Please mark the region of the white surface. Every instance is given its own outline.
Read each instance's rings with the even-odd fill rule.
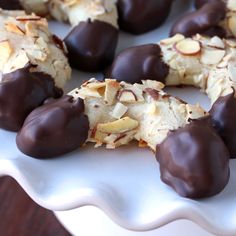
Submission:
[[[197,201],[182,198],[160,181],[158,164],[155,159],[153,154],[148,150],[138,148],[134,145],[123,147],[113,151],[102,148],[94,149],[91,145],[59,158],[51,160],[38,160],[27,157],[18,151],[15,142],[15,134],[0,130],[0,175],[9,175],[15,178],[30,196],[40,205],[52,210],[67,210],[86,205],[95,205],[102,209],[111,219],[123,227],[129,229],[141,231],[154,229],[176,219],[185,218],[195,221],[203,227],[214,233],[225,235],[236,235],[236,161],[232,160],[230,164],[231,170],[231,176],[230,181],[225,190],[217,196],[208,199]],[[155,42],[168,35],[168,28],[174,16],[182,13],[177,9],[188,6],[184,1],[176,1],[175,10],[165,26],[146,35],[135,37],[125,34],[120,35],[119,50],[127,46],[151,42]],[[190,89],[171,89],[171,92],[191,102],[199,101],[204,107],[209,107],[206,97],[189,88]],[[74,71],[73,79],[68,85],[68,89],[77,85],[91,76],[91,74],[81,73]],[[58,23],[51,23],[52,31],[65,35],[69,28]]]
[[[69,232],[74,236],[137,236],[185,236],[183,235],[192,236],[214,236],[194,223],[190,221],[186,220],[178,220],[174,222],[168,224],[155,230],[143,232],[137,232],[124,229],[119,226],[113,222],[99,209],[92,206],[87,206],[64,212],[55,212],[55,214],[58,219]]]

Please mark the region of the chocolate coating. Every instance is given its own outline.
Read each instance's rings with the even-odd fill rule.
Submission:
[[[85,71],[93,72],[102,70],[111,63],[114,57],[115,51],[117,45],[118,39],[118,29],[107,23],[99,21],[89,22],[80,22],[78,26],[74,27],[74,28],[68,35],[65,39],[65,43],[67,47],[69,54],[68,53],[70,63],[74,68],[79,69]]]
[[[204,119],[192,121],[184,127],[170,132],[165,140],[161,144],[157,146],[156,154],[160,164],[161,179],[165,183],[170,186],[179,194],[184,197],[193,198],[202,198],[212,196],[220,192],[227,185],[229,178],[229,153],[223,141],[211,125],[209,121],[204,118]]]
[[[21,127],[27,115],[34,109],[42,104],[44,100],[50,97],[54,97],[56,98],[62,96],[62,90],[55,87],[55,84],[53,79],[50,75],[39,72],[30,72],[30,67],[26,67],[7,74],[3,74],[1,83],[0,84],[0,128],[12,131],[18,131]]]
[[[224,3],[220,1],[209,3],[208,3],[202,6],[199,10],[192,12],[188,13],[180,18],[172,27],[170,34],[172,36],[178,33],[182,34],[187,37],[189,37],[198,33],[203,34],[207,34],[207,31],[217,26],[220,21],[224,18],[225,18],[226,12],[226,8]],[[215,31],[216,34],[219,31]]]
[[[208,3],[210,3],[221,2],[219,1],[224,2],[221,0],[195,0],[194,3],[196,9],[198,9],[202,7],[204,5]]]
[[[88,137],[89,125],[88,117],[84,113],[84,103],[82,99],[74,100],[73,97],[66,95],[59,99],[55,100],[51,99],[46,101],[44,105],[34,110],[26,119],[22,128],[18,134],[16,140],[17,145],[20,150],[27,155],[37,158],[44,159],[61,155],[72,151],[83,145],[87,138]]]
[[[0,8],[8,10],[21,10],[23,9],[21,4],[19,0],[0,0]]]
[[[154,29],[161,25],[166,19],[169,14],[171,8],[172,0],[145,0],[147,1],[139,0],[118,0],[117,7],[118,5],[119,21],[119,25],[121,29],[130,33],[135,34],[142,34],[149,31]]]
[[[151,80],[155,80],[159,81],[164,82],[169,72],[169,67],[162,60],[161,50],[158,44],[148,44],[146,45],[136,46],[127,49],[121,52],[115,59],[113,63],[106,76],[109,78],[115,79],[119,81],[125,81],[131,83],[141,83],[141,80],[147,79]]]
[[[220,136],[221,136],[229,150],[231,158],[236,158],[236,100],[234,97],[234,93],[228,95],[223,97],[219,97],[215,103],[213,105],[210,111],[214,125]]]

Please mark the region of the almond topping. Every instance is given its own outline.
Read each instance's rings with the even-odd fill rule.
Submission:
[[[161,40],[160,43],[162,45],[168,45],[176,43],[186,38],[184,36],[180,34],[177,34],[173,36],[173,37]]]
[[[6,41],[1,41],[0,44],[0,62],[3,63],[7,62],[12,52],[12,48],[8,40],[4,40]]]
[[[212,37],[210,41],[207,45],[211,47],[219,49],[223,49],[225,48],[225,44],[224,43],[219,37],[215,36],[213,37]]]
[[[225,50],[221,50],[215,49],[217,50],[203,50],[201,56],[201,60],[200,58],[201,63],[208,65],[213,65],[218,64],[222,60],[225,55]]]
[[[112,105],[114,102],[118,91],[120,87],[120,86],[118,82],[114,80],[106,79],[106,86],[105,91],[104,100],[108,105]]]
[[[179,53],[183,55],[190,56],[198,54],[201,50],[200,43],[197,41],[190,39],[185,39],[175,44],[175,48]]]
[[[128,108],[127,106],[123,105],[123,104],[118,102],[115,106],[111,114],[111,116],[117,119],[119,119],[127,112]]]
[[[133,91],[128,89],[124,89],[120,91],[118,98],[119,101],[122,102],[132,103],[137,101],[137,98]]]
[[[138,121],[135,120],[128,117],[125,117],[118,120],[111,122],[105,123],[101,123],[97,125],[97,130],[104,133],[112,133],[110,134],[119,133],[123,133],[134,129],[138,127],[139,124]]]
[[[10,22],[6,22],[8,23],[5,23],[5,29],[9,32],[15,33],[20,35],[24,35],[24,31],[18,26]]]

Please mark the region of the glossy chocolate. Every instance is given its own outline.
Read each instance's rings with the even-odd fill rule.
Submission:
[[[102,70],[110,64],[113,60],[118,40],[118,29],[107,23],[99,21],[89,22],[80,22],[78,26],[74,27],[74,28],[65,39],[65,43],[67,47],[69,54],[69,59],[70,63],[74,68],[85,71],[93,72]]]
[[[204,5],[208,3],[223,2],[222,0],[195,0],[194,3],[196,9],[198,9],[202,7]]]
[[[218,98],[218,99],[213,105],[210,111],[210,114],[212,117],[213,122],[216,129],[224,141],[230,152],[230,156],[233,158],[236,158],[236,100],[234,97],[234,93],[233,93],[226,96]]]
[[[19,0],[0,0],[0,8],[8,10],[21,10],[23,9],[21,5]]]
[[[82,99],[74,100],[73,97],[67,95],[57,100],[51,99],[46,101],[44,105],[34,110],[26,119],[22,128],[18,134],[16,140],[18,148],[25,154],[36,158],[45,159],[61,155],[72,151],[83,145],[87,138],[88,137],[89,125],[88,117],[84,113],[84,103]]]
[[[224,3],[220,1],[218,2],[208,3],[202,6],[200,9],[193,12],[188,13],[180,18],[173,26],[171,30],[170,35],[172,36],[178,33],[182,34],[188,37],[192,36],[198,33],[203,34],[207,34],[207,30],[208,31],[217,26],[220,21],[224,18],[225,18],[226,12],[226,8]],[[216,34],[219,31],[215,31]]]
[[[131,83],[141,83],[141,80],[149,79],[150,80],[155,80],[160,81],[164,83],[167,76],[169,72],[169,67],[162,60],[161,50],[158,44],[148,44],[146,45],[136,46],[127,49],[120,53],[115,59],[111,67],[108,71],[106,77],[115,79],[119,81],[125,81]]]
[[[229,152],[222,140],[210,123],[209,118],[204,118],[204,119],[192,121],[184,127],[170,132],[165,140],[161,144],[157,146],[156,155],[160,165],[161,178],[163,182],[170,186],[179,194],[184,197],[193,198],[202,198],[212,196],[222,191],[228,182],[229,178]]]
[[[174,2],[171,0],[118,0],[117,7],[118,5],[119,21],[119,25],[121,29],[130,33],[137,34],[141,34],[147,32],[156,28],[162,24],[166,19],[169,14],[172,2]]]
[[[26,67],[7,74],[3,74],[2,79],[0,83],[0,128],[12,131],[18,131],[21,127],[27,115],[34,109],[42,104],[44,100],[50,97],[60,97],[63,93],[61,89],[56,88],[53,78],[49,75],[41,72],[30,72],[30,67]]]

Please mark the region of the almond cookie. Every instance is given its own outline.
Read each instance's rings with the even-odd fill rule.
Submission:
[[[6,11],[0,10],[0,70],[1,74],[0,93],[0,127],[6,129],[16,131],[21,127],[26,116],[36,107],[40,105],[48,97],[58,97],[62,95],[62,89],[71,75],[71,70],[66,55],[66,49],[62,41],[48,31],[48,25],[46,19],[40,17],[33,14],[28,16],[22,11]],[[16,105],[16,101],[22,102],[22,106]]]
[[[38,158],[47,158],[59,155],[74,150],[87,142],[95,142],[95,147],[105,144],[106,148],[113,149],[119,146],[128,144],[131,140],[137,140],[140,147],[148,146],[155,152],[160,165],[161,179],[177,191],[182,196],[193,198],[200,198],[215,195],[223,189],[229,180],[229,153],[225,145],[212,126],[207,113],[198,105],[190,105],[162,91],[164,85],[160,82],[148,80],[144,81],[140,84],[130,84],[109,79],[102,81],[91,79],[78,88],[72,91],[62,99],[48,101],[42,106],[34,110],[27,118],[22,129],[18,134],[16,140],[19,149],[26,154]]]

